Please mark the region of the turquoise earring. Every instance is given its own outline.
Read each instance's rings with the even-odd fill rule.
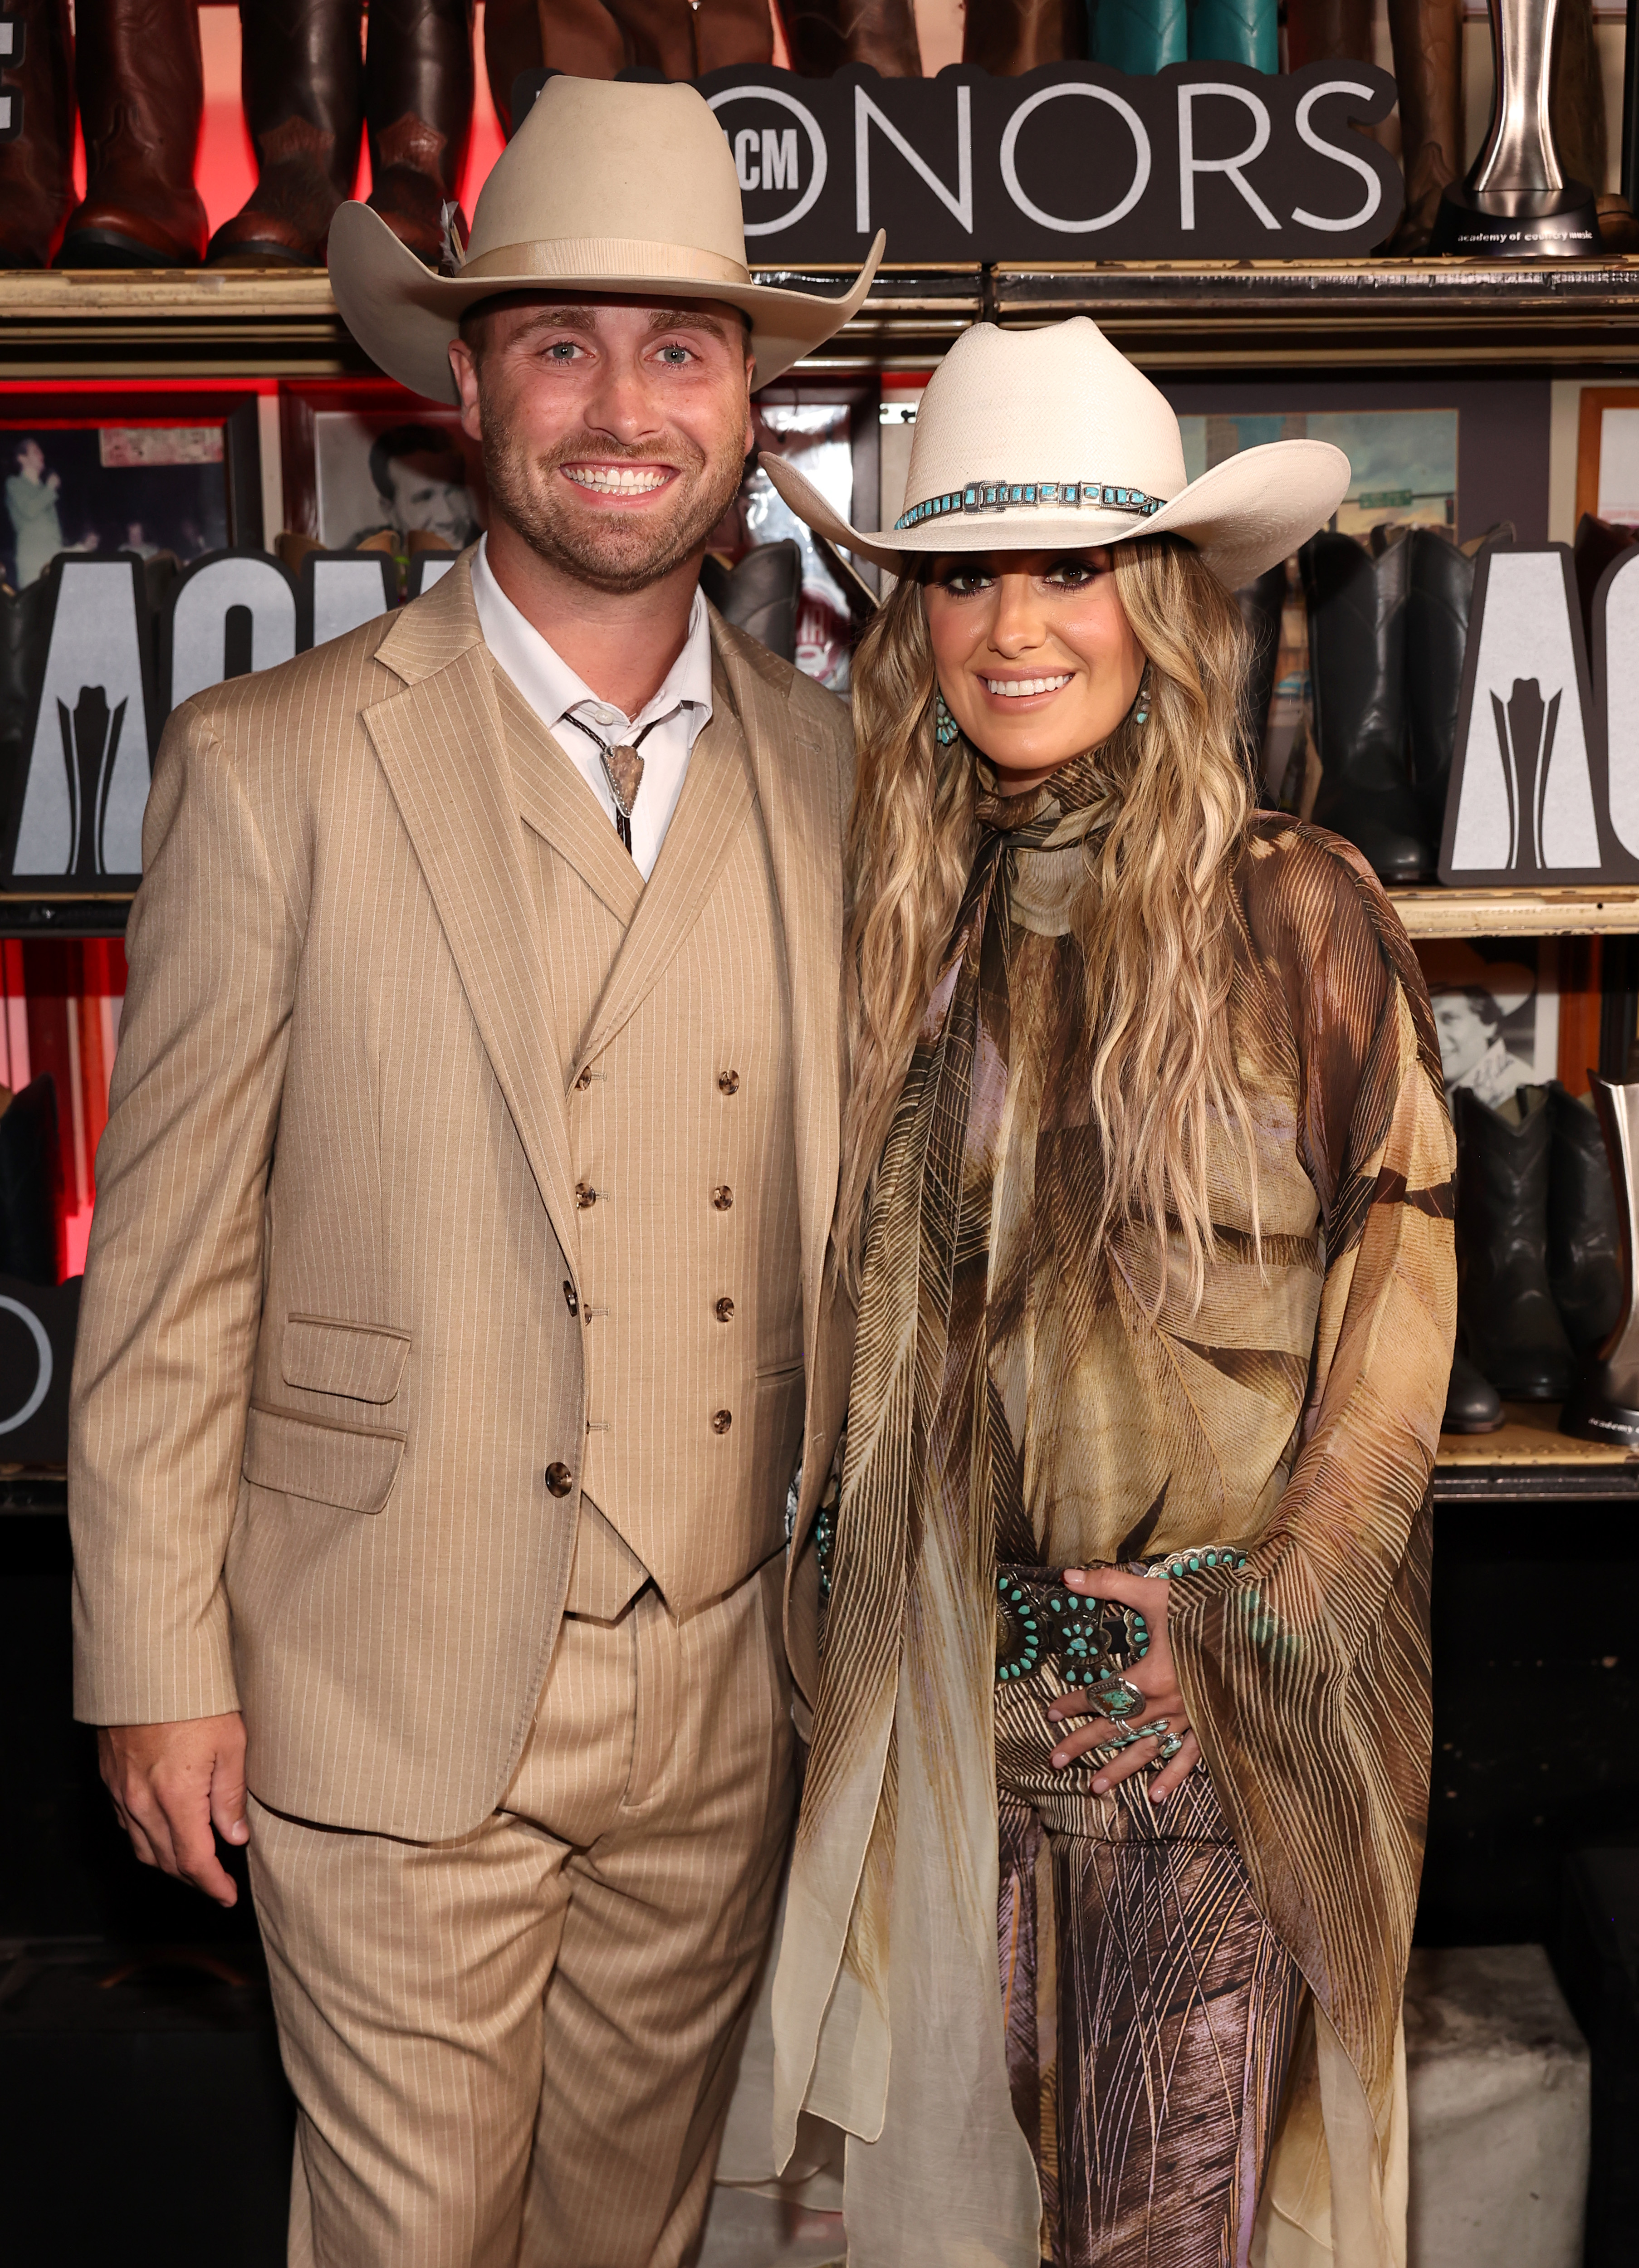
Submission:
[[[1150,711],[1149,706],[1150,699],[1148,674],[1147,666],[1141,679],[1141,685],[1136,696],[1133,715],[1133,722],[1136,727],[1141,727],[1148,724]]]
[[[949,748],[959,738],[960,729],[947,706],[941,691],[936,692],[934,725],[936,743],[942,748]]]

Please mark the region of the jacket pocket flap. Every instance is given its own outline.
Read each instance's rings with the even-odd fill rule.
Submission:
[[[244,1477],[254,1485],[362,1513],[378,1513],[387,1502],[402,1458],[405,1438],[397,1432],[362,1432],[326,1420],[280,1411],[253,1402],[248,1413],[243,1466]]]
[[[291,1386],[375,1403],[391,1401],[398,1390],[410,1344],[408,1334],[387,1329],[303,1315],[289,1316],[281,1340],[281,1366],[284,1380]]]

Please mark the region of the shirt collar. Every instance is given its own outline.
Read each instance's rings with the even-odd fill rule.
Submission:
[[[470,571],[474,597],[484,640],[493,657],[550,729],[570,711],[587,707],[621,720],[631,732],[686,704],[698,710],[701,725],[710,718],[712,705],[712,655],[707,610],[702,593],[695,592],[683,646],[658,691],[636,717],[624,719],[613,703],[594,694],[506,594],[487,563],[487,539],[479,540]]]

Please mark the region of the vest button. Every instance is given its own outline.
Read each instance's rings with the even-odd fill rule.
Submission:
[[[711,1422],[713,1432],[720,1435],[726,1433],[732,1425],[732,1413],[726,1409],[718,1410],[713,1414]]]
[[[584,1210],[594,1206],[597,1201],[597,1193],[594,1188],[584,1182],[578,1182],[575,1189],[575,1198],[578,1208]]]
[[[732,1189],[727,1185],[720,1185],[712,1189],[711,1201],[713,1208],[720,1211],[725,1211],[732,1208],[734,1198]]]
[[[735,1302],[731,1297],[723,1297],[717,1300],[714,1309],[716,1319],[720,1322],[726,1323],[733,1320],[735,1313]]]
[[[554,1497],[562,1498],[570,1493],[573,1485],[572,1475],[569,1466],[560,1462],[554,1462],[546,1468],[544,1476],[549,1491]]]
[[[562,1287],[568,1312],[572,1317],[578,1315],[580,1310],[578,1298],[572,1281],[565,1279]]]
[[[720,1092],[726,1096],[732,1096],[737,1093],[740,1086],[740,1077],[737,1071],[730,1070],[719,1074],[717,1083]]]
[[[591,1074],[589,1069],[583,1069],[574,1083],[576,1091],[584,1092],[588,1088],[591,1082]]]

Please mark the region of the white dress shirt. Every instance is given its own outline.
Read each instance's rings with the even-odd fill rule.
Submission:
[[[617,811],[596,742],[565,719],[578,714],[609,747],[631,743],[644,726],[657,719],[640,744],[644,770],[630,819],[631,856],[646,881],[653,872],[683,784],[694,741],[712,715],[712,658],[705,598],[696,592],[683,647],[656,695],[631,718],[590,689],[504,593],[487,563],[486,541],[480,539],[473,561],[470,579],[481,630],[491,656],[580,771],[615,829]]]

